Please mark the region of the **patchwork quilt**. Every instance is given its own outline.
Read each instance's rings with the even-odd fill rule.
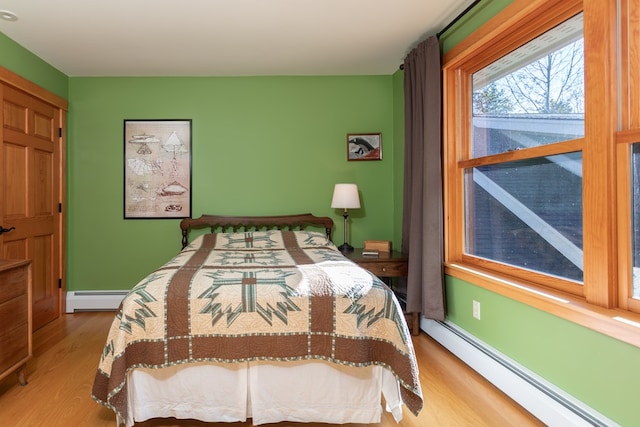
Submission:
[[[399,304],[392,291],[381,280],[344,257],[323,233],[311,231],[291,231],[271,230],[263,231],[206,234],[198,237],[171,260],[150,274],[134,287],[124,299],[111,326],[94,381],[92,396],[95,401],[113,410],[122,420],[127,418],[127,371],[138,367],[159,368],[180,364],[209,361],[234,363],[263,360],[279,361],[320,359],[349,366],[381,365],[393,372],[399,382],[404,403],[416,415],[423,406],[417,363],[410,334]]]

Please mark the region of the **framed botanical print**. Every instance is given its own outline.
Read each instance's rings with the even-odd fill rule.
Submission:
[[[186,218],[191,216],[191,137],[192,121],[188,120],[124,120],[124,219],[137,219]]]

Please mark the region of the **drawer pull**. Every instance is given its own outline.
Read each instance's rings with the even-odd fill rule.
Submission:
[[[385,272],[387,271],[387,268],[386,267],[382,267],[382,271]]]

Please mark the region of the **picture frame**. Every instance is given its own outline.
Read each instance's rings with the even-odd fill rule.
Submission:
[[[382,160],[382,138],[381,133],[347,133],[347,161]]]
[[[191,217],[192,185],[191,167],[192,155],[191,141],[192,129],[192,119],[176,119],[164,120],[156,119],[136,120],[124,119],[124,219],[152,219],[185,218]]]

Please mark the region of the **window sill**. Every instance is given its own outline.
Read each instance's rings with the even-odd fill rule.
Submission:
[[[445,273],[451,276],[525,304],[558,317],[575,323],[603,334],[640,348],[640,315],[620,309],[608,309],[589,304],[580,298],[512,279],[498,276],[494,273],[456,263],[446,263],[445,268]]]

